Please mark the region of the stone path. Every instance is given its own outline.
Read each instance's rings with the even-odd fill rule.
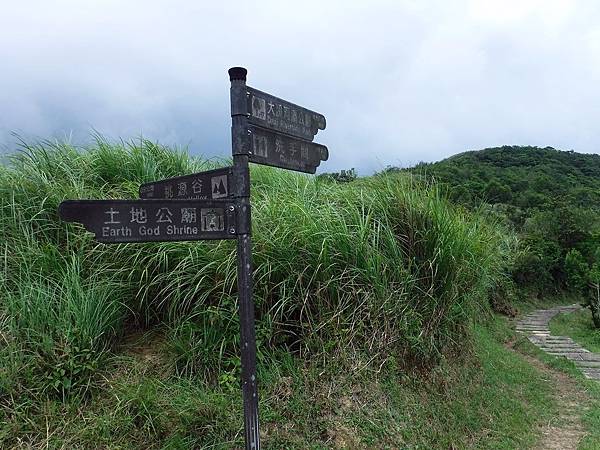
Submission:
[[[600,380],[600,354],[590,352],[568,337],[562,336],[551,336],[549,329],[549,322],[556,314],[573,312],[580,309],[581,305],[563,306],[545,310],[538,310],[529,314],[517,322],[516,326],[516,330],[529,335],[528,338],[531,342],[549,354],[557,356],[563,356],[573,362],[582,372],[586,378]]]

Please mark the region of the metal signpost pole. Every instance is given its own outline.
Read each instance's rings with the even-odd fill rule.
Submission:
[[[247,70],[240,67],[234,67],[229,70],[231,85],[230,97],[231,101],[233,173],[233,196],[239,219],[246,232],[237,236],[239,309],[241,340],[242,389],[244,413],[245,444],[247,450],[260,450],[257,377],[256,370],[256,351],[254,309],[252,294],[252,273],[250,223],[250,198],[248,132],[247,119],[248,115],[247,106],[246,80]]]

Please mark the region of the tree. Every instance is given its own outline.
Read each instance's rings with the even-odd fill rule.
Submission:
[[[588,306],[590,307],[592,314],[593,321],[596,328],[600,328],[600,264],[594,264],[590,270],[589,275],[591,292],[590,293]]]
[[[567,254],[565,258],[565,270],[567,278],[567,285],[574,293],[585,294],[589,281],[589,268],[583,257],[579,251],[575,249],[571,249]]]
[[[600,328],[600,247],[598,247],[595,254],[595,260],[589,272],[589,280],[590,288],[589,303],[588,305],[591,309],[593,321],[596,328]]]
[[[508,202],[512,200],[512,195],[510,190],[507,185],[502,184],[496,179],[492,179],[486,186],[485,191],[485,195],[489,202],[494,203],[503,203]]]

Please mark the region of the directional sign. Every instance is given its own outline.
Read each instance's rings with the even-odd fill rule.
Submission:
[[[140,198],[149,199],[153,198],[162,199],[226,199],[231,197],[230,183],[232,171],[231,166],[189,175],[171,178],[144,184],[140,186],[139,191]]]
[[[248,159],[252,162],[262,164],[314,174],[321,161],[326,161],[328,158],[328,150],[326,146],[299,139],[249,124],[250,147],[251,151]]]
[[[65,221],[82,223],[88,231],[95,233],[96,240],[107,243],[133,242],[203,240],[222,239],[235,239],[239,231],[236,225],[236,208],[232,202],[215,200],[69,200],[61,203],[59,207],[59,215]]]
[[[65,221],[81,223],[98,241],[108,243],[131,242],[210,240],[215,239],[237,239],[237,285],[239,298],[241,377],[244,416],[245,450],[260,450],[259,411],[254,305],[252,293],[252,273],[251,218],[249,162],[262,164],[314,174],[321,161],[328,160],[328,150],[326,146],[312,142],[318,131],[325,129],[326,121],[323,115],[245,85],[247,70],[236,66],[229,70],[231,85],[232,148],[233,166],[144,184],[139,187],[140,200],[66,200],[59,205],[59,215]]]
[[[324,130],[326,125],[326,121],[323,115],[299,106],[248,86],[246,86],[247,98],[248,123],[294,136],[310,141],[312,141],[319,130]]]

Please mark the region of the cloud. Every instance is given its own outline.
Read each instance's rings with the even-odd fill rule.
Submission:
[[[238,64],[249,68],[249,84],[325,114],[329,127],[315,139],[329,146],[331,157],[320,169],[329,171],[356,166],[364,174],[389,164],[405,166],[421,160],[436,160],[464,150],[504,144],[548,145],[585,152],[598,152],[600,107],[600,8],[595,2],[547,0],[321,2],[250,2],[128,1],[87,2],[60,0],[52,2],[13,2],[4,6],[0,21],[0,142],[10,149],[14,142],[9,131],[40,137],[72,135],[76,141],[84,141],[93,127],[111,137],[135,138],[141,134],[168,144],[187,144],[194,153],[224,156],[230,154],[227,68]]]

